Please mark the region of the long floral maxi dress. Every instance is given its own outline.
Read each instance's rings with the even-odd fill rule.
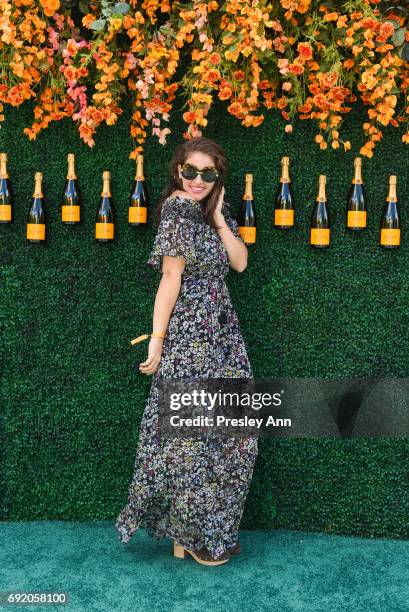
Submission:
[[[229,261],[226,249],[218,233],[205,222],[201,203],[187,197],[171,196],[164,201],[159,225],[153,248],[147,263],[161,272],[162,255],[183,256],[186,260],[179,295],[169,321],[159,368],[154,374],[147,404],[142,417],[133,477],[129,487],[128,500],[115,522],[121,542],[127,543],[139,527],[145,528],[148,534],[158,539],[170,537],[189,549],[207,548],[213,558],[217,558],[238,541],[238,530],[258,451],[257,437],[233,437],[161,438],[158,432],[158,377],[176,378],[253,378],[252,371],[236,314],[224,279],[229,270]],[[224,202],[224,216],[228,225],[236,237],[240,238],[237,223],[230,213],[228,204]]]

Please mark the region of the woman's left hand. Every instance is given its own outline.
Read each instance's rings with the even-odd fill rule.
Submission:
[[[220,220],[224,218],[222,212],[222,207],[224,200],[225,189],[223,185],[222,187],[218,202],[214,211],[214,219],[215,221]]]
[[[149,343],[148,352],[148,358],[143,362],[139,364],[139,369],[140,373],[149,375],[155,373],[159,368],[161,359],[163,340],[164,338],[152,337]]]

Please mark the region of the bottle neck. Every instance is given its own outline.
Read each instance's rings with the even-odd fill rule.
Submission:
[[[7,167],[7,162],[5,159],[1,159],[0,162],[0,178],[8,178]]]
[[[137,167],[135,176],[135,180],[144,180],[144,173],[143,166],[143,162],[138,161],[137,163]]]
[[[326,182],[324,179],[320,179],[319,183],[319,187],[318,194],[316,200],[318,202],[326,202]]]
[[[283,183],[288,183],[290,182],[289,171],[289,165],[288,161],[282,161],[280,182]]]
[[[40,178],[36,178],[35,181],[35,185],[34,190],[33,197],[38,198],[39,198],[43,197],[42,188],[42,179]]]
[[[396,184],[390,184],[389,186],[389,190],[388,195],[386,199],[387,202],[393,201],[395,202],[397,201],[397,197]]]
[[[354,177],[352,181],[352,184],[362,184],[362,167],[360,162],[356,161],[355,164],[355,170]]]
[[[74,160],[69,160],[68,164],[67,179],[75,179],[77,178],[75,170],[75,164]]]
[[[103,186],[101,196],[104,197],[109,197],[111,196],[110,187],[110,182],[108,178],[104,178],[103,181]]]
[[[252,188],[252,184],[250,181],[246,181],[245,188],[245,192],[243,198],[244,199],[253,199]]]

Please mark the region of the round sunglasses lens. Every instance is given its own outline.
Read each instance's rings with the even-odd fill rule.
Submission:
[[[217,179],[217,173],[213,170],[208,170],[210,171],[205,171],[202,175],[202,177],[205,182],[210,182],[208,183],[215,182]]]
[[[182,176],[186,179],[189,180],[193,180],[197,175],[197,173],[195,169],[191,167],[187,166],[181,171]]]

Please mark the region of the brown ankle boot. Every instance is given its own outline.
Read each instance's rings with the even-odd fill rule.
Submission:
[[[226,551],[221,556],[216,559],[212,557],[209,551],[204,547],[199,550],[189,550],[178,544],[174,540],[174,556],[178,558],[186,558],[186,553],[190,554],[198,563],[204,565],[213,566],[224,564],[228,562],[230,558],[230,554]]]

